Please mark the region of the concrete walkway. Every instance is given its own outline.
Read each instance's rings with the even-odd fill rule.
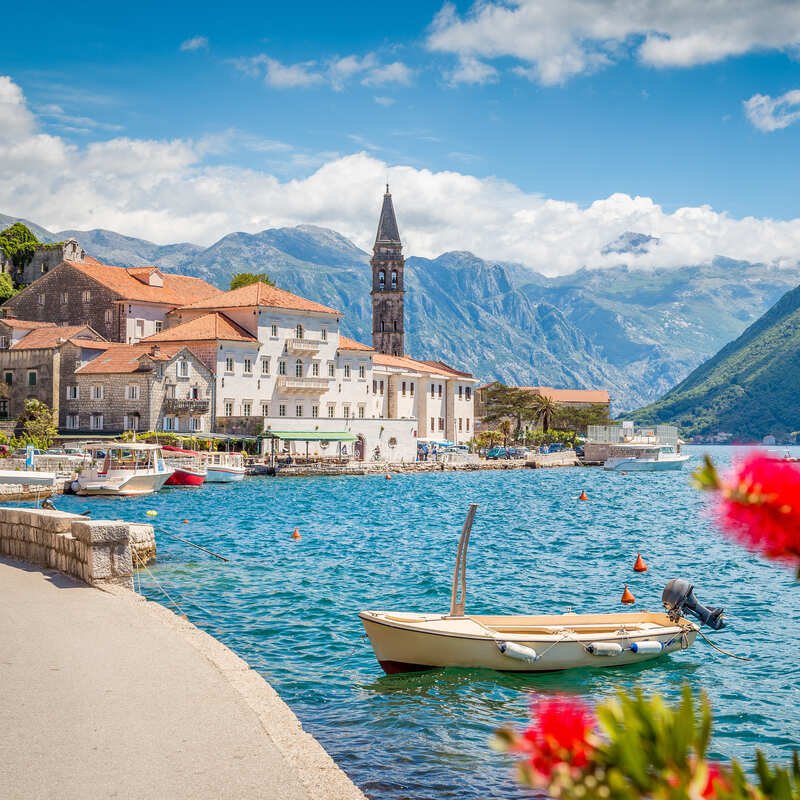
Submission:
[[[186,799],[365,800],[363,796],[312,737],[303,732],[296,718],[266,682],[223,645],[169,611],[126,590],[103,591],[85,586],[55,572],[44,572],[15,561],[0,559],[0,793],[5,800],[51,798],[135,798],[139,800]]]

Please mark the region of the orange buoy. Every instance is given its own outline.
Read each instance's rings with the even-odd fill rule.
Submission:
[[[635,563],[633,567],[634,571],[639,572],[645,572],[648,568],[642,557],[640,553],[637,553],[637,557]]]
[[[581,501],[588,501],[588,496],[585,490],[582,490],[581,494],[580,494],[578,499]]]
[[[296,526],[292,534],[292,538],[293,540],[297,540],[301,539],[301,536],[297,527]]]
[[[188,524],[189,522],[189,520],[187,519],[183,519],[183,524]]]
[[[635,603],[635,598],[631,592],[626,583],[621,599],[621,603],[626,604],[631,604]]]

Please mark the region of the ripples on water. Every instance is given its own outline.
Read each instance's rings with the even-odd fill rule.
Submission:
[[[66,510],[92,509],[94,516],[147,522],[146,509],[158,510],[156,524],[229,557],[227,565],[163,535],[158,535],[159,562],[152,572],[181,603],[191,620],[229,645],[273,684],[309,730],[370,797],[398,799],[522,798],[506,758],[489,750],[488,736],[500,723],[524,723],[529,694],[576,693],[595,701],[637,686],[676,697],[684,681],[710,694],[715,712],[714,757],[740,757],[749,763],[755,744],[784,762],[798,742],[799,706],[800,590],[788,569],[764,562],[722,538],[702,515],[705,498],[688,486],[689,468],[682,473],[623,475],[588,469],[431,474],[293,479],[252,478],[239,484],[166,491],[151,497],[120,500],[66,497],[58,503]],[[702,603],[725,606],[729,628],[708,634],[725,649],[751,656],[749,663],[724,657],[699,640],[688,650],[651,663],[622,668],[525,675],[478,671],[443,670],[389,677],[381,672],[356,614],[361,608],[446,612],[457,539],[470,501],[480,503],[470,544],[467,609],[474,613],[617,611],[624,582],[629,584],[641,609],[659,610],[662,587],[673,576],[691,580]],[[143,575],[143,591],[153,600],[167,602],[153,582]],[[631,566],[640,549],[650,571],[636,574]],[[712,448],[721,464],[730,459],[729,448]],[[303,538],[297,543],[289,535],[297,525]],[[591,501],[575,500],[584,487]]]

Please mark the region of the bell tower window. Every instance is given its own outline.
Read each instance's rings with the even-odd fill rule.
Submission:
[[[396,291],[398,283],[397,271],[393,270],[392,269],[391,276],[391,288]]]
[[[385,289],[386,275],[384,270],[380,270],[378,276],[378,281],[379,289],[381,290]]]

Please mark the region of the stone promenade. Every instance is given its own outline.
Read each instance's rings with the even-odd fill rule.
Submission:
[[[59,574],[0,557],[0,795],[6,800],[109,798],[145,800],[217,800],[223,798],[289,800],[365,800],[363,796],[312,737],[303,731],[296,718],[266,682],[219,642],[157,604],[146,602],[129,590],[111,586],[108,591],[89,587]]]

